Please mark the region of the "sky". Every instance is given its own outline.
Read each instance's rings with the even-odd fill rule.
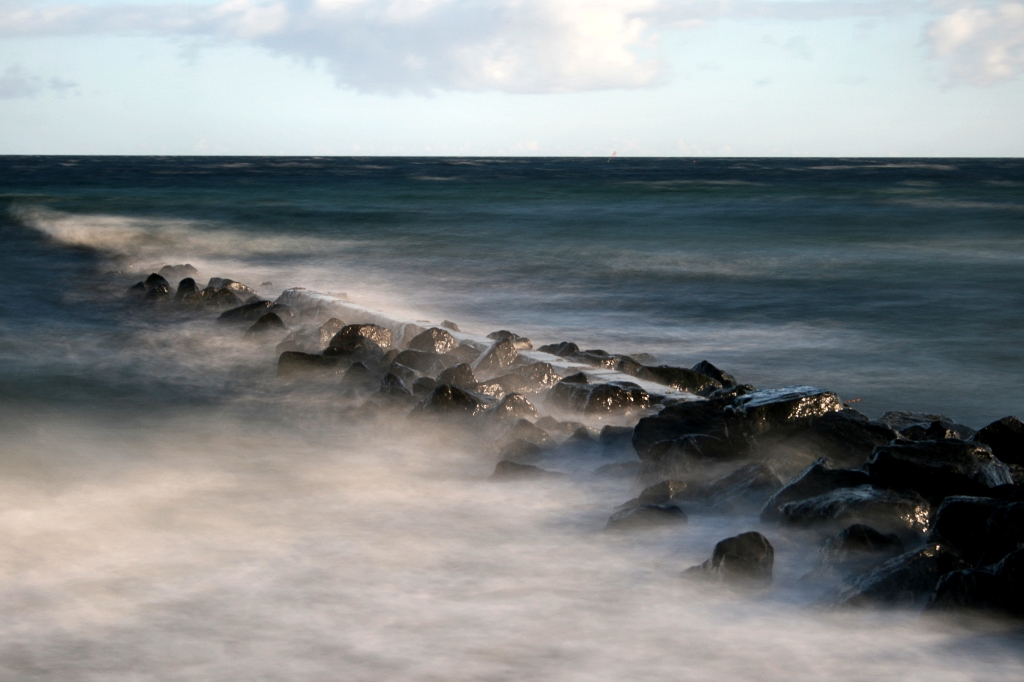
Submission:
[[[0,154],[167,154],[683,156],[1024,156],[1024,0],[691,0],[200,0],[50,1],[0,0]]]

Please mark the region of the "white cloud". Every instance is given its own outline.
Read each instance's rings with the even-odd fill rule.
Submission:
[[[934,53],[948,61],[950,74],[954,81],[976,84],[986,84],[1013,78],[1024,72],[1024,2],[1006,2],[998,4],[976,4],[958,9],[929,24],[926,34]]]

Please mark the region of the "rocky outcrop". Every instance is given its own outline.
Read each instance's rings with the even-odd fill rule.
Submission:
[[[407,346],[408,349],[427,352],[440,355],[453,350],[459,345],[458,341],[447,331],[438,327],[433,327],[411,338]]]
[[[820,458],[809,466],[788,482],[769,499],[762,509],[760,517],[763,522],[774,522],[781,521],[783,517],[780,511],[782,505],[828,493],[837,489],[862,486],[869,483],[868,475],[864,471],[832,468],[830,459]]]
[[[986,445],[967,441],[948,439],[937,441],[897,442],[876,448],[865,467],[873,486],[898,490],[914,490],[936,505],[949,495],[985,496],[992,488],[1013,483],[1006,465],[995,458]]]
[[[774,549],[769,541],[759,532],[747,532],[721,541],[715,545],[712,557],[700,565],[689,568],[684,573],[684,577],[701,578],[724,582],[739,586],[765,586],[773,580]]]
[[[905,491],[881,490],[868,485],[851,488],[841,488],[813,497],[781,505],[779,512],[782,521],[785,525],[833,529],[855,523],[870,525],[888,533],[923,533],[927,530],[930,518],[931,507],[924,498],[910,490]]]

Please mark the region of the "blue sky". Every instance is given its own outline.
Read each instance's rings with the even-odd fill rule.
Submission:
[[[692,155],[1024,156],[1024,2],[899,1],[521,0],[291,0],[31,2],[0,0],[0,153],[219,154]]]

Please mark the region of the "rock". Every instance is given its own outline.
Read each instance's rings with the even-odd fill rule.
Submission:
[[[736,386],[739,382],[730,374],[721,370],[711,363],[704,360],[691,367],[693,371],[703,374],[715,380],[724,387]]]
[[[563,439],[568,438],[580,428],[585,428],[583,424],[573,421],[560,421],[548,416],[537,420],[536,425],[555,437]]]
[[[642,461],[658,464],[669,469],[687,470],[693,461],[710,460],[733,460],[747,457],[750,452],[750,443],[744,438],[738,420],[724,411],[726,402],[707,400],[678,403],[665,408],[656,415],[640,419],[634,430],[632,442],[635,450]]]
[[[376,375],[372,372],[362,362],[354,362],[345,373],[341,383],[344,388],[360,392],[370,393],[379,388],[379,381]]]
[[[749,435],[756,436],[768,434],[778,435],[782,432],[808,427],[817,419],[831,412],[836,412],[842,409],[842,405],[835,393],[806,386],[797,386],[778,389],[761,390],[737,397],[725,408],[726,412],[742,418],[744,431]]]
[[[685,391],[697,395],[706,396],[723,387],[720,382],[700,372],[683,368],[662,365],[651,367],[642,367],[633,375],[642,379],[669,386],[677,390]]]
[[[606,425],[601,430],[598,439],[601,445],[607,448],[631,448],[633,428],[620,426]]]
[[[390,366],[395,360],[401,351],[393,348],[383,353],[383,354],[380,358],[379,362],[382,367]],[[378,345],[377,350],[382,350]],[[373,342],[367,340],[368,344]]]
[[[710,400],[719,400],[730,401],[735,398],[744,395],[755,392],[757,390],[753,385],[747,384],[723,387],[706,396]]]
[[[1013,503],[986,497],[951,496],[944,499],[936,511],[928,539],[929,543],[941,545],[953,551],[972,567],[995,562],[1024,543],[1024,503]]]
[[[519,376],[514,374],[508,374],[485,381],[476,383],[472,386],[472,390],[482,394],[488,395],[499,399],[508,394],[525,392],[527,386],[526,381]]]
[[[178,285],[174,298],[175,302],[181,302],[187,296],[198,292],[195,280],[190,277],[188,277],[181,280]]]
[[[869,483],[868,475],[864,471],[844,469],[833,469],[828,458],[820,458],[779,489],[765,504],[760,514],[761,522],[775,522],[783,520],[780,508],[784,504],[817,496],[837,489],[863,486]]]
[[[246,330],[245,337],[252,338],[273,332],[284,331],[287,329],[280,317],[275,312],[269,312],[260,317],[253,325]]]
[[[430,414],[442,416],[452,416],[471,417],[483,411],[487,406],[480,398],[458,388],[445,384],[440,384],[415,408],[414,412],[422,414]]]
[[[534,444],[544,448],[550,448],[555,446],[554,440],[550,437],[548,433],[527,419],[521,418],[515,421],[514,424],[503,431],[497,439],[495,443],[498,449],[503,448],[510,443],[520,439]]]
[[[505,445],[501,450],[499,454],[499,461],[509,461],[524,462],[535,461],[541,455],[545,448],[538,444],[525,439],[520,438],[512,441]]]
[[[571,361],[587,364],[596,367],[606,369],[616,369],[621,361],[620,357],[599,349],[591,349],[589,350],[579,351],[568,356]]]
[[[394,373],[388,372],[381,378],[378,395],[382,402],[403,404],[413,399],[413,394],[401,377]]]
[[[1007,464],[1024,466],[1024,424],[1014,416],[1009,416],[994,422],[984,427],[972,436],[972,440],[987,445],[998,459]]]
[[[820,562],[823,567],[849,574],[863,572],[888,559],[904,554],[905,550],[903,541],[895,534],[884,534],[865,524],[854,524],[828,538],[821,547]]]
[[[685,524],[688,520],[686,514],[680,507],[673,505],[642,504],[637,506],[615,512],[609,519],[605,527],[605,531],[616,530],[626,530],[647,529],[659,527],[681,525]]]
[[[630,509],[643,504],[668,505],[694,499],[692,487],[685,481],[666,480],[647,487],[636,497],[616,507],[616,511]]]
[[[498,341],[503,340],[509,340],[517,350],[532,350],[533,346],[528,338],[522,337],[507,330],[501,330],[487,334],[487,338]]]
[[[401,364],[427,376],[437,376],[446,368],[444,356],[438,354],[433,352],[409,349],[401,351],[394,359],[393,363]]]
[[[505,396],[494,405],[486,410],[482,415],[489,419],[511,424],[514,420],[528,419],[537,419],[538,415],[535,407],[523,396],[519,394],[512,393]]]
[[[256,295],[255,291],[245,285],[230,279],[224,278],[215,278],[210,279],[206,288],[211,288],[215,290],[224,291],[229,291],[235,294],[240,299]]]
[[[923,533],[928,529],[931,507],[925,499],[912,491],[881,490],[868,485],[851,488],[840,488],[809,498],[783,504],[779,510],[782,523],[793,526],[817,526],[826,528],[836,528],[855,523],[870,525],[885,532],[908,533]]]
[[[444,320],[441,324],[441,327],[452,331],[459,332],[461,331],[456,323],[448,320]]]
[[[455,358],[458,362],[472,364],[482,355],[482,351],[467,343],[463,343],[448,353],[450,355]]]
[[[1017,617],[1024,617],[1024,547],[1008,554],[995,564],[972,569],[959,570],[948,573],[939,579],[934,592],[926,606],[928,611],[947,611],[957,609],[967,609],[1001,613]]]
[[[549,363],[537,362],[509,369],[511,373],[521,378],[520,389],[516,392],[535,393],[550,389],[558,382],[559,378]]]
[[[889,426],[910,440],[937,440],[946,438],[965,439],[969,438],[974,434],[974,430],[969,427],[961,425],[942,415],[918,413],[903,411],[892,411],[884,413],[878,421]]]
[[[595,442],[595,439],[591,431],[588,427],[580,425],[564,442],[568,444],[591,443]]]
[[[447,384],[462,389],[468,389],[477,383],[476,377],[473,373],[472,369],[467,363],[459,363],[442,371],[437,377],[439,384]]]
[[[564,474],[548,471],[532,465],[522,464],[517,463],[510,460],[502,460],[497,463],[494,473],[490,477],[491,480],[523,480],[564,477]]]
[[[880,422],[874,422],[858,412],[849,408],[827,413],[812,422],[808,428],[790,436],[780,443],[777,447],[805,453],[816,458],[825,456],[839,467],[852,469],[862,466],[871,455],[875,447],[886,444],[898,438],[898,433],[888,426]]]
[[[685,497],[704,501],[711,509],[719,511],[738,511],[750,508],[758,509],[782,484],[768,466],[757,463],[742,466],[731,472],[707,483],[691,486]]]
[[[575,343],[569,342],[560,342],[560,343],[541,346],[538,351],[552,354],[561,357],[566,357],[580,352],[579,348]]]
[[[581,372],[564,378],[555,384],[546,395],[547,402],[563,410],[582,411],[590,394],[589,379]]]
[[[344,358],[351,362],[362,362],[369,367],[388,366],[392,364],[384,365],[383,360],[384,353],[380,346],[368,338],[362,337],[352,337],[339,341],[337,345],[331,345],[322,352],[325,357],[333,357]],[[336,335],[331,343],[335,343]]]
[[[180,264],[178,265],[165,265],[160,269],[158,274],[165,278],[169,282],[178,282],[180,287],[180,281],[186,278],[192,279],[199,274],[198,270],[190,264]]]
[[[316,375],[335,374],[343,372],[350,365],[340,358],[326,357],[319,355],[288,351],[280,354],[277,370],[277,377],[290,377],[304,375]]]
[[[603,465],[594,470],[594,476],[610,478],[634,478],[639,474],[641,466],[640,462],[636,461],[629,461],[627,462],[617,462]]]
[[[941,577],[949,572],[965,568],[963,562],[953,553],[939,546],[933,545],[895,557],[868,572],[860,575],[845,583],[838,589],[831,600],[835,606],[857,607],[872,606],[922,606],[932,593]]]
[[[415,397],[424,397],[432,391],[438,386],[439,382],[431,377],[419,377],[413,381],[412,390]]]
[[[144,282],[144,285],[147,291],[149,291],[157,287],[159,287],[165,290],[169,291],[170,286],[168,281],[162,276],[156,273],[151,273]]]
[[[399,377],[403,382],[406,387],[410,386],[419,378],[420,374],[415,370],[395,361],[388,365],[387,372]]]
[[[182,304],[202,309],[209,308],[233,308],[242,304],[241,300],[231,289],[217,289],[212,287],[208,287],[200,291],[194,292],[186,295],[181,299]]]
[[[331,339],[345,326],[343,322],[336,318],[331,318],[315,329],[304,329],[293,332],[282,341],[275,349],[279,354],[286,351],[296,351],[310,353],[322,353],[328,346]]]
[[[427,352],[439,355],[447,353],[455,349],[459,344],[457,340],[448,332],[443,329],[433,327],[414,337],[409,343],[407,347],[408,349]]]
[[[715,546],[712,558],[687,570],[684,575],[688,577],[701,577],[742,586],[762,586],[771,583],[774,560],[774,550],[770,542],[759,532],[747,532],[721,541]]]
[[[260,301],[252,303],[244,304],[226,311],[221,314],[217,319],[221,322],[245,322],[252,323],[267,313],[273,311],[275,304],[269,301]]]
[[[1009,471],[1004,464],[994,457],[988,447],[982,444],[958,440],[899,442],[877,447],[865,467],[873,485],[883,488],[915,490],[936,505],[949,495],[985,496],[993,487],[1012,483]]]
[[[493,375],[510,366],[515,360],[518,353],[513,343],[507,339],[503,339],[492,344],[479,358],[473,365],[473,369],[476,375]]]
[[[600,384],[590,384],[585,375],[579,373],[560,380],[546,395],[547,401],[560,409],[578,411],[588,414],[600,416],[623,412],[632,412],[648,408],[650,404],[650,396],[639,386],[630,382],[611,382]]]
[[[392,333],[390,329],[373,324],[350,324],[342,328],[329,343],[329,347],[343,347],[361,338],[370,340],[382,349],[390,347],[392,343]]]

